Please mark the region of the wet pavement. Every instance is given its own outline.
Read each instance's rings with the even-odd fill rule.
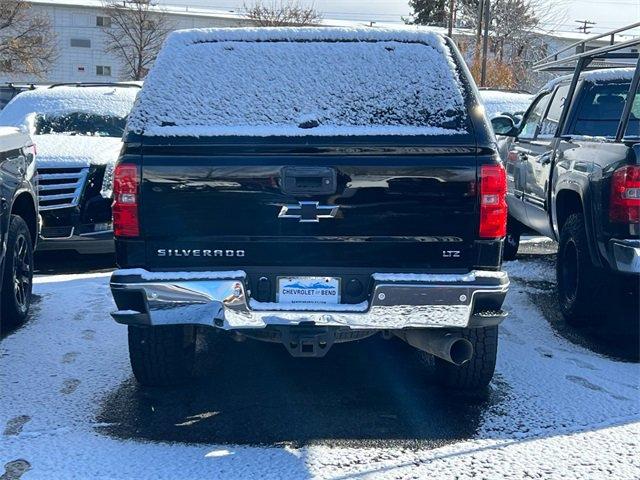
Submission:
[[[401,445],[407,448],[433,448],[472,436],[477,429],[481,412],[500,398],[499,389],[493,389],[483,398],[467,398],[447,392],[435,386],[420,354],[400,341],[376,337],[349,344],[335,345],[326,357],[319,359],[292,359],[282,346],[248,340],[241,343],[215,341],[222,347],[203,370],[204,376],[197,385],[171,389],[155,388],[140,389],[133,380],[126,382],[104,400],[97,421],[108,424],[102,431],[120,438],[200,443],[283,445],[300,446],[327,443],[352,447]]]

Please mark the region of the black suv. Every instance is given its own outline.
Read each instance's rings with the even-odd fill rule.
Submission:
[[[39,211],[42,221],[39,250],[74,250],[80,253],[104,253],[114,251],[111,215],[113,169],[122,145],[121,140],[127,117],[141,85],[135,83],[83,84],[59,84],[20,93],[0,112],[0,125],[17,125],[29,129],[38,149],[37,168],[39,180]]]
[[[0,331],[4,327],[17,325],[25,320],[31,303],[32,278],[33,274],[33,253],[38,236],[38,226],[36,209],[35,160],[35,148],[29,135],[17,129],[0,126],[0,239],[6,247],[0,250],[0,284],[1,288],[0,305]]]
[[[640,71],[636,68],[604,68],[606,64],[592,62],[618,58],[610,47],[579,56],[575,74],[552,81],[538,94],[518,128],[505,116],[493,120],[495,133],[510,136],[505,143],[509,214],[508,239],[505,245],[505,259],[515,258],[521,232],[526,227],[558,241],[557,274],[560,307],[567,321],[573,324],[581,324],[602,314],[604,309],[610,307],[608,294],[619,285],[630,290],[637,304],[640,269],[640,96],[638,90]],[[594,71],[584,71],[589,65],[601,67]],[[624,53],[620,58],[628,59],[630,54]]]

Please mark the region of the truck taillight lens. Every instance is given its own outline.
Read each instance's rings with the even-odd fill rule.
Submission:
[[[127,164],[119,164],[115,167],[113,181],[113,188],[114,200],[112,209],[114,234],[117,237],[135,237],[139,236],[139,223],[138,208],[140,177],[139,168],[137,165]]]
[[[612,177],[611,192],[609,210],[609,217],[611,222],[620,223],[640,223],[640,166],[634,165],[618,168],[614,173]]]
[[[486,165],[481,167],[480,174],[480,220],[479,237],[492,239],[504,237],[506,234],[507,212],[506,194],[507,190],[506,175],[503,165]]]

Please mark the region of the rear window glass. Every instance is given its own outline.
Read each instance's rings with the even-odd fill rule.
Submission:
[[[54,134],[79,135],[90,136],[113,137],[122,137],[126,121],[126,118],[106,115],[100,115],[81,112],[73,112],[69,113],[56,115],[36,115],[35,135]]]
[[[303,29],[285,32],[275,29],[267,33],[273,37],[257,41],[251,40],[254,30],[247,33],[249,39],[216,40],[217,36],[234,34],[221,30],[177,32],[170,38],[148,77],[129,121],[129,130],[150,135],[188,136],[207,135],[373,135],[398,134],[420,135],[466,133],[467,123],[463,95],[455,65],[442,38],[433,34],[411,34],[403,32],[401,41],[359,37],[360,30],[343,32],[338,29]],[[336,41],[323,41],[313,37],[333,35]],[[281,40],[277,35],[294,35],[293,39]]]
[[[620,120],[622,116],[624,106],[630,87],[630,82],[621,82],[619,83],[602,83],[598,84],[588,83],[584,86],[586,90],[577,111],[572,133],[578,135],[615,137]],[[627,132],[638,132],[640,119],[638,109],[634,108],[630,115]]]
[[[634,101],[632,105],[628,124],[626,130],[625,137],[632,138],[640,138],[640,84],[635,94]]]

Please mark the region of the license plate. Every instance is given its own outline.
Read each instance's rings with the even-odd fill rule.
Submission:
[[[280,303],[301,304],[338,304],[340,301],[340,279],[333,277],[278,277],[277,301]]]

